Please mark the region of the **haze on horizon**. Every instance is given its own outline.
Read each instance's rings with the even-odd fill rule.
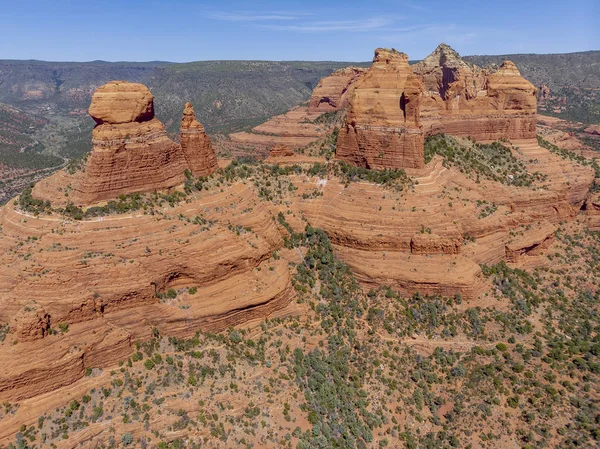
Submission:
[[[107,0],[101,3],[86,0],[72,1],[33,0],[25,2],[3,2],[0,17],[0,59],[36,59],[52,61],[163,61],[182,62],[204,60],[307,60],[368,61],[375,47],[394,47],[407,53],[411,59],[422,59],[443,41],[463,54],[562,53],[600,49],[600,3],[596,0],[575,0],[567,2],[533,0],[527,2],[510,0],[483,5],[481,1],[459,0],[450,4],[446,1],[402,1],[382,0],[363,2],[333,0],[326,2],[316,0],[264,1],[130,0]]]

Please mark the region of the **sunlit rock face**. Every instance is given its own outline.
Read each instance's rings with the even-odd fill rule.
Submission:
[[[412,72],[408,62],[408,56],[395,50],[376,49],[372,67],[356,82],[345,123],[338,135],[336,157],[354,165],[375,169],[392,168],[419,168],[423,166],[423,132],[420,122],[420,104],[423,87],[421,80]]]
[[[462,60],[456,51],[444,44],[440,44],[431,54],[422,61],[412,66],[412,70],[423,81],[424,93],[421,103],[421,122],[426,134],[446,133],[458,136],[469,136],[477,140],[522,139],[531,139],[536,137],[536,114],[537,110],[536,89],[530,82],[523,78],[515,65],[509,61],[504,62],[499,68],[481,69]]]

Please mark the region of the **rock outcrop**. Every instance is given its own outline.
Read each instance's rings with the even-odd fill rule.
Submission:
[[[126,81],[112,81],[98,88],[93,95],[91,104],[88,110],[89,113],[98,125],[107,124],[123,124],[127,123],[148,121],[154,119],[154,113],[153,96],[146,86],[142,84],[125,82]]]
[[[294,156],[295,152],[286,146],[279,144],[281,145],[276,145],[271,148],[269,155],[269,157],[287,157]]]
[[[206,176],[211,174],[217,169],[217,159],[216,154],[211,145],[210,139],[206,133],[202,124],[197,121],[195,116],[194,109],[191,103],[187,102],[184,109],[183,116],[180,128],[180,142],[187,164],[193,175],[198,176]]]
[[[465,137],[469,136],[477,140],[522,139],[536,138],[536,114],[537,110],[536,89],[531,83],[521,76],[516,66],[510,61],[505,61],[498,69],[481,69],[462,60],[456,51],[444,44],[440,44],[433,53],[412,67],[413,71],[423,82],[425,90],[421,104],[421,120],[426,134],[446,133]]]
[[[18,312],[13,319],[13,323],[12,330],[17,341],[33,341],[43,338],[47,335],[50,328],[50,316],[44,309],[39,307],[35,304],[29,304]]]
[[[283,145],[293,150],[302,148],[326,136],[331,130],[328,124],[314,122],[323,112],[309,112],[309,106],[297,106],[286,113],[276,116],[246,132],[237,132],[229,135],[229,141],[219,143],[221,153],[229,153],[235,156],[251,156],[265,158],[269,156],[270,150],[273,146]]]
[[[426,58],[411,67],[406,55],[395,50],[377,49],[372,67],[351,84],[354,91],[349,101],[349,109],[344,127],[339,131],[336,157],[358,166],[377,169],[390,168],[423,168],[423,147],[424,135],[444,133],[487,141],[503,139],[534,139],[536,135],[536,88],[521,76],[515,65],[508,60],[496,69],[481,69],[462,60],[457,52],[444,43]],[[332,97],[319,94],[311,100],[315,105],[321,101],[317,97]],[[322,81],[322,89],[335,83]]]
[[[148,339],[154,326],[167,336],[190,337],[199,329],[216,332],[247,321],[275,314],[286,307],[294,295],[287,261],[271,259],[272,252],[281,249],[283,242],[282,234],[267,204],[260,199],[253,185],[237,183],[210,191],[204,190],[180,205],[163,211],[159,218],[152,214],[120,214],[75,222],[47,215],[36,217],[22,214],[12,202],[0,209],[0,267],[0,325],[8,323],[11,331],[5,344],[0,344],[0,400],[19,400],[69,384],[82,377],[86,368],[104,367],[126,358],[131,348],[130,342]],[[24,253],[9,250],[16,245],[32,254],[25,259]],[[163,297],[170,290],[177,293],[175,300]],[[37,356],[33,364],[29,359],[34,352]]]
[[[197,175],[208,175],[216,169],[217,161],[209,139],[200,123],[196,121],[191,104],[186,104],[181,127],[182,135],[182,145],[175,143],[167,136],[164,126],[154,115],[153,97],[147,87],[141,84],[118,81],[112,81],[98,88],[92,97],[89,113],[96,122],[92,135],[93,149],[89,156],[83,171],[72,175],[62,172],[38,184],[33,193],[36,198],[49,199],[55,204],[69,201],[80,207],[115,198],[124,194],[169,189],[184,182],[186,169]],[[67,198],[56,191],[67,185],[71,188]]]
[[[550,96],[551,92],[549,87],[544,83],[542,83],[539,89],[540,93],[540,99],[542,100],[546,100],[550,98]]]
[[[354,92],[350,101],[346,122],[339,132],[336,153],[337,158],[358,166],[375,169],[394,168],[419,168],[424,166],[423,153],[424,134],[420,124],[420,104],[423,88],[422,83],[410,68],[407,55],[398,51],[379,48],[375,52],[372,66],[355,84]]]
[[[355,86],[356,81],[366,72],[366,69],[355,67],[348,67],[343,69],[338,70],[331,75],[322,79],[314,90],[309,103],[309,112],[313,113],[317,112],[321,113],[335,111],[347,107]]]

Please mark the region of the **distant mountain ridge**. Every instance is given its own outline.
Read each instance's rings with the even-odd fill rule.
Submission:
[[[590,89],[600,88],[600,50],[558,54],[519,54],[497,55],[478,55],[466,56],[462,59],[483,67],[493,64],[500,65],[505,60],[510,60],[516,64],[523,76],[537,86],[545,83],[551,90],[561,87],[576,87]]]
[[[353,64],[348,62],[282,62],[260,61],[206,61],[186,63],[151,62],[56,62],[0,60],[0,101],[25,110],[42,112],[49,109],[62,113],[86,108],[93,92],[97,87],[111,80],[124,80],[147,84],[162,106],[156,113],[167,125],[179,119],[185,100],[195,104],[199,117],[210,132],[227,131],[257,123],[275,114],[284,112],[294,105],[307,99],[319,80],[335,70]]]

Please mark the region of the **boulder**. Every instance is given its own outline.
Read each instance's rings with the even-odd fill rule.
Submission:
[[[150,120],[154,117],[153,96],[147,87],[142,84],[123,81],[111,81],[97,89],[93,95],[91,104],[88,111],[91,117],[99,124],[107,123],[114,124],[118,124],[134,122],[140,122]]]

